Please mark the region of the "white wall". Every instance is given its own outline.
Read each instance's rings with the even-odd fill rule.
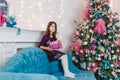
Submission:
[[[114,7],[115,11],[117,11],[120,16],[120,3],[119,5],[120,1],[120,0],[114,0],[114,5],[115,9]]]
[[[114,6],[115,12],[117,12],[119,16],[119,20],[120,18],[120,0],[114,0]],[[120,23],[119,24],[120,26]]]
[[[67,3],[66,7],[67,5],[64,18],[65,24],[64,22],[65,26],[58,26],[58,36],[62,41],[64,46],[62,47],[64,47],[63,51],[66,51],[68,47],[71,42],[71,39],[70,38],[74,28],[75,28],[74,25],[74,20],[78,20],[76,21],[80,22],[80,19],[82,11],[85,6],[85,4],[86,0],[66,0],[67,2]]]

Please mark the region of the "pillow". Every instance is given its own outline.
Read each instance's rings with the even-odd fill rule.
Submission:
[[[50,42],[50,48],[55,49],[60,49],[62,45],[60,40],[58,40]]]

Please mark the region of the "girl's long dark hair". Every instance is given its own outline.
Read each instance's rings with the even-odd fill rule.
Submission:
[[[50,37],[50,30],[49,29],[52,24],[55,24],[55,32],[53,32],[53,37],[56,41],[57,40],[56,36],[57,30],[57,26],[56,22],[52,21],[50,21],[47,26],[47,27],[46,31],[44,35],[46,35]]]

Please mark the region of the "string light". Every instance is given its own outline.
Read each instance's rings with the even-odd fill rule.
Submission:
[[[58,17],[61,21],[61,25],[59,26],[63,27],[63,22],[65,22],[61,19],[63,15],[64,11],[64,0],[61,0],[60,8],[60,12],[61,12],[59,16]]]
[[[23,14],[23,10],[21,10],[21,14]]]
[[[51,14],[54,14],[54,11],[51,11]]]
[[[40,12],[42,9],[42,3],[40,2],[39,1],[38,5]]]
[[[32,19],[35,19],[36,17],[36,15],[34,13],[32,16]]]
[[[25,4],[25,1],[23,0],[21,0],[21,4]]]
[[[22,5],[21,7],[23,10],[24,6],[24,5]]]
[[[49,0],[49,3],[51,3],[51,0]]]
[[[40,3],[39,1],[38,6],[40,6],[41,8],[42,5],[41,1]]]
[[[31,9],[32,7],[33,6],[28,7]]]
[[[59,14],[58,18],[61,19],[61,16]]]
[[[31,27],[34,25],[30,24],[30,28]]]
[[[17,17],[21,18],[23,16],[21,14]]]
[[[32,21],[30,19],[26,21],[29,23],[29,25]]]
[[[43,25],[42,23],[42,27],[45,27],[44,23]]]
[[[33,28],[30,28],[30,30],[33,30]]]
[[[63,23],[60,25],[63,26]]]
[[[31,27],[35,27],[31,29],[36,29],[36,30],[43,28],[46,29],[47,26],[46,25],[47,22],[50,22],[47,20],[53,20],[60,23],[56,23],[59,25],[57,26],[62,26],[63,28],[64,24],[65,21],[62,19],[64,15],[63,16],[65,7],[65,1],[63,0],[58,1],[52,0],[48,0],[48,3],[47,3],[43,0],[36,0],[36,4],[33,0],[20,0],[21,1],[16,1],[13,5],[15,7],[11,8],[14,10],[13,14],[17,16],[17,22],[20,26],[24,28],[28,28],[30,29]],[[18,6],[20,7],[16,7],[14,4],[16,4]],[[61,4],[54,4],[58,2]],[[15,9],[19,10],[19,12],[15,10]],[[35,20],[36,20],[36,22],[32,21]],[[27,2],[29,1],[29,3]],[[40,28],[38,27],[40,27],[42,28]],[[56,6],[58,7],[55,7]]]
[[[62,40],[63,38],[63,36],[58,37]]]
[[[49,18],[50,19],[53,17],[50,15]]]

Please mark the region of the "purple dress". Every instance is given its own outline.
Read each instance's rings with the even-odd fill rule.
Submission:
[[[46,50],[44,50],[46,53],[50,62],[56,60],[61,57],[61,56],[65,54],[66,53],[61,52],[57,50],[50,51]],[[38,46],[38,47],[43,46],[48,47],[49,45],[49,41],[51,41],[51,42],[56,40],[53,38],[48,37],[50,36],[44,35],[41,40]]]

